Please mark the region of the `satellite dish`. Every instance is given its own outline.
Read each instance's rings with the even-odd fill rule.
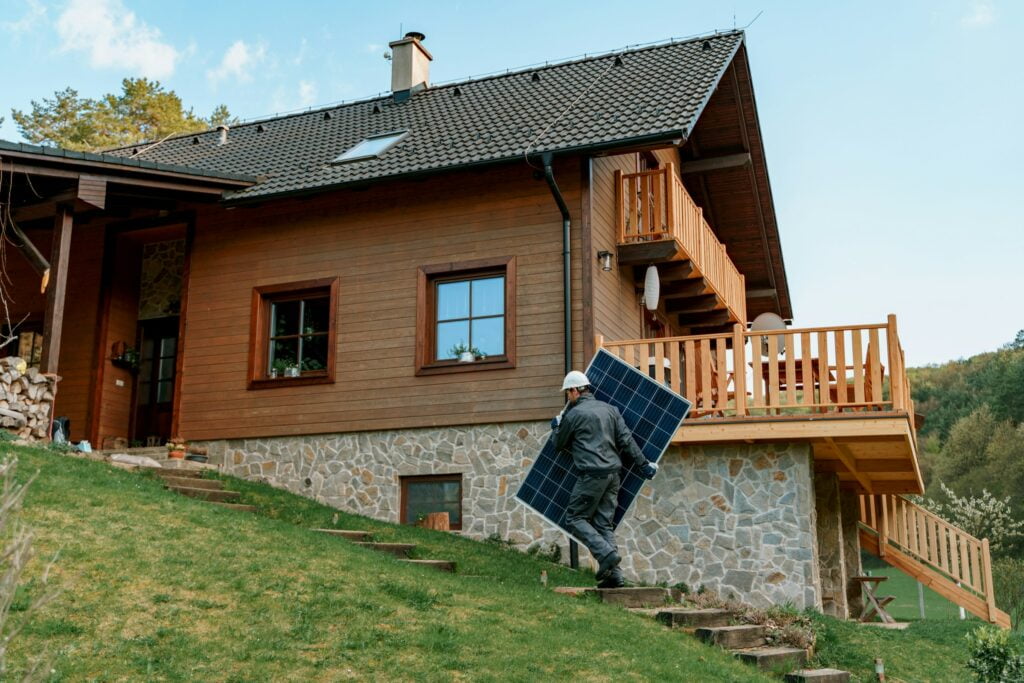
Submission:
[[[658,271],[656,265],[650,265],[647,270],[645,275],[643,300],[646,307],[649,311],[655,311],[658,307],[660,295],[660,280]]]
[[[782,330],[787,329],[785,322],[781,317],[772,312],[766,312],[757,316],[751,324],[750,331],[755,332],[759,331]],[[767,356],[769,351],[768,346],[768,340],[767,336],[760,336],[762,355]],[[785,350],[784,345],[778,345],[778,355],[783,355]]]

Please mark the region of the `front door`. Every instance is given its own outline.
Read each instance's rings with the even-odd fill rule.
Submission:
[[[148,445],[162,445],[172,437],[171,430],[176,369],[179,317],[170,317],[139,321],[139,370],[136,387],[136,410],[133,439]]]

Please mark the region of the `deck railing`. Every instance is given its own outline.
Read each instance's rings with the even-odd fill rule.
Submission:
[[[617,211],[619,227],[619,244],[628,244],[675,239],[697,270],[739,321],[746,321],[746,299],[744,278],[727,254],[725,248],[704,218],[702,209],[696,205],[676,173],[674,164],[669,163],[660,169],[628,174],[615,171]]]
[[[749,332],[739,324],[729,333],[708,335],[613,341],[597,338],[597,348],[604,348],[693,401],[690,418],[839,413],[859,411],[897,411],[913,415],[913,407],[894,315],[882,324]]]
[[[999,614],[996,608],[989,543],[987,539],[978,539],[901,495],[860,495],[860,523],[877,536],[878,554],[884,559],[892,547],[936,574],[938,578],[976,595],[979,600],[961,600],[962,604],[983,618],[996,622]]]

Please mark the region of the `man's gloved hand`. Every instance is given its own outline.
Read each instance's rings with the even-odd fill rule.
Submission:
[[[650,480],[654,477],[658,470],[658,464],[651,462],[647,462],[639,468],[640,473],[645,479]]]
[[[562,415],[560,414],[552,418],[550,425],[551,429],[555,430],[559,428]]]

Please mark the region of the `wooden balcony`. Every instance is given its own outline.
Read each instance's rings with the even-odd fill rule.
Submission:
[[[816,470],[836,472],[843,486],[864,493],[921,493],[923,488],[917,460],[914,409],[894,315],[882,324],[750,332],[736,324],[730,333],[608,342],[599,337],[596,343],[694,402],[690,414],[673,441],[680,444],[805,441],[813,444]]]
[[[699,279],[699,284],[681,288],[686,297],[674,304],[666,300],[666,310],[678,316],[678,325],[683,328],[717,327],[737,322],[746,322],[746,299],[744,278],[727,254],[725,248],[704,218],[702,209],[696,205],[676,173],[674,163],[660,169],[628,174],[615,171],[616,203],[619,229],[618,244],[618,261],[620,265],[646,266],[650,264],[677,262],[690,280]]]

